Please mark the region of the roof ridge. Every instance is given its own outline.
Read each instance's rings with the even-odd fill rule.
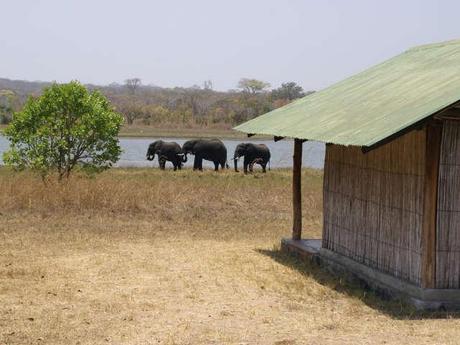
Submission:
[[[452,39],[454,40],[449,40],[435,43],[419,45],[408,49],[407,52],[423,50],[435,48],[437,48],[450,45],[460,45],[460,39]]]

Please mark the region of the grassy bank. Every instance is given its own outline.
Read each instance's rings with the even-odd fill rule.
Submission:
[[[182,138],[213,138],[215,137],[223,139],[231,139],[242,140],[247,139],[247,136],[243,133],[238,132],[231,129],[196,128],[156,128],[149,126],[137,126],[124,126],[123,127],[120,133],[120,137],[159,137]]]
[[[137,137],[141,138],[144,137],[153,138],[157,137],[178,138],[215,138],[235,140],[242,140],[267,139],[272,139],[272,137],[264,136],[259,136],[248,138],[246,134],[229,129],[201,128],[157,128],[150,126],[142,126],[134,125],[132,126],[123,126],[119,135],[121,137]],[[6,127],[5,125],[0,125],[0,135]]]
[[[278,251],[279,237],[289,236],[291,224],[290,172],[286,170],[246,176],[229,172],[160,171],[156,169],[113,169],[94,178],[73,177],[68,183],[50,183],[46,186],[30,174],[17,174],[3,168],[0,176],[0,344],[241,344],[398,344],[402,342],[423,344],[456,343],[460,323],[454,314],[442,314],[424,318],[410,310],[405,312],[398,303],[385,302],[355,286],[348,285],[308,264],[297,261]],[[304,225],[306,237],[320,237],[322,198],[322,172],[305,170],[303,174]]]

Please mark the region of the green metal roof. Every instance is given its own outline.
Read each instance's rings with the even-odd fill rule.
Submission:
[[[415,47],[397,56],[331,86],[233,128],[246,133],[271,135],[311,140],[344,145],[370,146],[389,137],[460,100],[460,40],[452,41]]]

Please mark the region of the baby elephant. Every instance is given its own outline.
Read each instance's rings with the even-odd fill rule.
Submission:
[[[238,159],[244,156],[243,166],[244,168],[244,173],[247,174],[249,166],[249,171],[252,172],[254,164],[258,164],[262,167],[264,174],[266,171],[266,166],[269,162],[271,156],[270,151],[266,145],[262,144],[245,143],[241,143],[236,147],[235,151],[233,161],[234,159],[234,168],[236,172],[238,172],[237,163]]]
[[[153,161],[157,153],[158,157],[160,169],[164,170],[165,168],[166,161],[172,162],[175,171],[182,168],[182,164],[186,162],[186,157],[182,153],[180,145],[175,142],[165,142],[161,140],[158,140],[150,144],[146,156],[147,160]]]

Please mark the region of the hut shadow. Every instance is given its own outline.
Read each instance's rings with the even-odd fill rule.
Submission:
[[[401,300],[396,300],[391,298],[387,295],[372,290],[368,285],[361,281],[348,279],[333,274],[323,269],[313,260],[303,259],[287,253],[278,248],[271,249],[273,250],[261,249],[255,249],[259,253],[265,255],[285,266],[296,270],[306,277],[311,277],[316,280],[320,284],[347,296],[361,300],[366,305],[383,313],[397,320],[441,319],[456,319],[460,318],[460,311],[456,312],[450,311],[438,311],[434,312],[420,311],[416,310],[413,306]]]

